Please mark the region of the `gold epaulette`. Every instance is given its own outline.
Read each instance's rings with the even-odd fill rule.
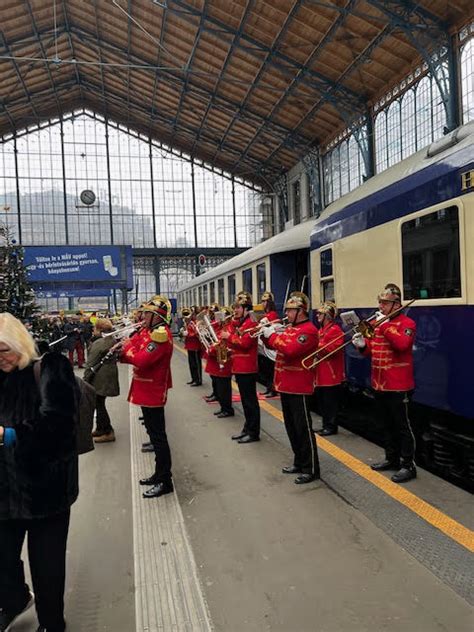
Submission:
[[[163,326],[161,326],[151,332],[150,337],[153,342],[159,343],[163,343],[168,341],[168,336],[166,328]]]

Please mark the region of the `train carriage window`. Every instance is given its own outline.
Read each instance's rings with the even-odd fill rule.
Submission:
[[[333,257],[332,248],[330,248],[320,252],[320,277],[323,278],[333,275]]]
[[[252,269],[250,268],[242,271],[243,290],[252,294],[253,292],[252,273]]]
[[[265,263],[260,263],[262,264],[257,265],[257,289],[258,295],[257,300],[260,300],[260,298],[266,289],[266,267]]]
[[[404,222],[401,229],[402,239],[403,274],[404,299],[413,299],[454,298],[461,296],[459,221],[458,208],[453,206]]]
[[[224,279],[222,278],[223,279],[218,279],[218,301],[219,305],[223,306],[225,303],[225,296]]]
[[[320,251],[320,268],[321,290],[321,301],[335,301],[335,292],[333,270],[333,252],[332,247]]]
[[[232,274],[227,277],[228,291],[229,303],[233,303],[235,299],[236,289],[236,281],[235,274]]]
[[[209,300],[210,304],[214,303],[216,301],[215,294],[215,283],[213,280],[209,285]]]

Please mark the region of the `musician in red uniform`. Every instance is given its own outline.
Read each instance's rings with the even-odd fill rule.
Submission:
[[[289,474],[300,474],[295,480],[295,484],[306,484],[320,477],[319,461],[315,436],[312,427],[312,421],[308,401],[314,390],[314,371],[302,367],[302,359],[318,346],[318,332],[314,324],[309,319],[309,298],[301,292],[292,293],[285,306],[288,324],[284,331],[279,333],[274,324],[264,328],[263,333],[266,344],[277,351],[275,371],[275,388],[280,394],[285,425],[294,455],[293,465],[283,467],[282,472]]]
[[[142,495],[146,498],[158,497],[173,491],[171,467],[171,454],[166,432],[164,409],[167,399],[168,389],[172,387],[171,370],[170,366],[173,349],[172,335],[169,326],[171,311],[171,303],[164,297],[156,296],[143,307],[143,328],[132,340],[124,342],[121,350],[120,361],[133,365],[133,376],[128,398],[129,403],[140,405],[144,419],[144,424],[155,452],[155,471],[153,475],[139,481],[141,485],[153,486]]]
[[[256,389],[257,369],[258,371],[257,354],[258,340],[246,331],[255,328],[255,323],[250,317],[253,307],[251,295],[246,291],[238,295],[237,301],[233,304],[234,318],[229,329],[221,332],[221,339],[226,341],[231,353],[232,372],[235,376],[238,386],[245,417],[245,423],[241,432],[232,436],[232,440],[237,440],[240,445],[260,441],[260,409]]]
[[[231,385],[232,369],[230,350],[227,348],[227,343],[221,339],[222,331],[229,331],[231,327],[228,317],[227,321],[221,321],[214,319],[211,323],[219,341],[215,344],[211,345],[207,353],[207,362],[205,371],[211,376],[215,396],[220,405],[220,410],[213,413],[219,418],[225,418],[234,416],[234,410],[232,406],[232,389]],[[217,310],[225,316],[231,316],[231,311],[227,306]]]
[[[327,300],[317,311],[318,330],[319,340],[317,357],[318,361],[316,368],[315,380],[317,401],[322,418],[322,429],[317,433],[323,436],[337,435],[338,429],[337,417],[341,393],[341,384],[345,378],[345,370],[344,351],[341,347],[344,336],[341,328],[335,321],[337,314],[337,306],[333,303]]]
[[[204,398],[208,403],[217,402],[218,400],[216,389],[215,377],[214,373],[215,367],[213,363],[213,359],[209,360],[209,355],[208,351],[203,351],[202,356],[206,361],[205,372],[210,376],[211,380],[212,390],[210,394],[205,396]],[[209,306],[208,311],[208,317],[215,332],[217,333],[220,328],[220,324],[216,320],[215,315],[219,310],[219,304],[214,302]]]
[[[200,386],[202,385],[202,370],[201,349],[201,345],[196,327],[197,306],[194,306],[190,308],[189,316],[185,317],[184,333],[184,346],[187,351],[189,368],[190,369],[191,379],[187,384],[193,387]]]
[[[259,368],[259,374],[261,381],[266,385],[266,390],[263,394],[267,398],[275,397],[277,394],[274,388],[274,373],[275,361],[270,356],[274,356],[274,351],[267,348],[260,341],[258,358]],[[261,324],[270,323],[280,320],[274,300],[274,294],[270,291],[266,291],[262,294],[261,301],[265,313],[263,318],[260,321]]]
[[[375,471],[398,470],[390,479],[398,483],[408,481],[416,477],[416,469],[414,464],[415,442],[408,415],[407,407],[409,396],[414,389],[413,358],[413,347],[416,331],[416,325],[414,321],[399,311],[401,307],[401,292],[399,287],[393,284],[388,284],[378,297],[379,311],[377,320],[390,317],[378,326],[375,320],[375,338],[367,339],[359,333],[354,335],[352,341],[362,354],[371,356],[371,380],[375,395],[379,416],[384,428],[386,459],[371,466]],[[396,312],[394,316],[390,318],[392,312]]]

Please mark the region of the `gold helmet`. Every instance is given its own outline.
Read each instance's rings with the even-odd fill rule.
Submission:
[[[308,296],[302,292],[296,291],[297,292],[292,292],[284,307],[286,309],[302,309],[307,312],[309,311],[310,307],[310,302]]]
[[[395,303],[401,303],[401,289],[396,285],[391,283],[386,285],[382,291],[379,294],[377,298],[378,301],[385,301]]]
[[[317,311],[318,313],[327,315],[329,317],[334,320],[337,316],[338,312],[337,308],[334,302],[329,301],[325,301],[318,309]]]
[[[220,308],[218,303],[217,302],[213,302],[209,307],[209,311],[211,312],[215,312],[220,311]]]
[[[188,307],[183,307],[181,311],[181,317],[184,318],[188,318],[190,317],[192,312],[190,308]]]
[[[156,295],[143,306],[143,312],[152,312],[159,316],[165,323],[169,324],[171,317],[171,304],[169,300],[165,297],[160,295]]]
[[[220,310],[225,316],[230,316],[232,315],[232,311],[231,307],[226,306],[222,306]]]
[[[245,291],[242,291],[237,294],[236,300],[234,304],[234,306],[242,306],[248,308],[246,309],[251,309],[253,308],[252,297],[250,293]]]
[[[265,291],[262,295],[261,297],[261,301],[267,301],[269,300],[273,302],[274,300],[274,296],[272,292],[270,291]]]

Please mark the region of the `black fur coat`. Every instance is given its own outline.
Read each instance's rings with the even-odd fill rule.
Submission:
[[[0,446],[0,520],[39,518],[66,511],[78,496],[78,462],[74,419],[76,395],[76,384],[72,368],[65,357],[55,353],[46,353],[41,360],[41,373],[38,386],[35,378],[32,364],[24,369],[7,373],[0,371],[0,425],[16,429],[17,441],[15,448]]]

